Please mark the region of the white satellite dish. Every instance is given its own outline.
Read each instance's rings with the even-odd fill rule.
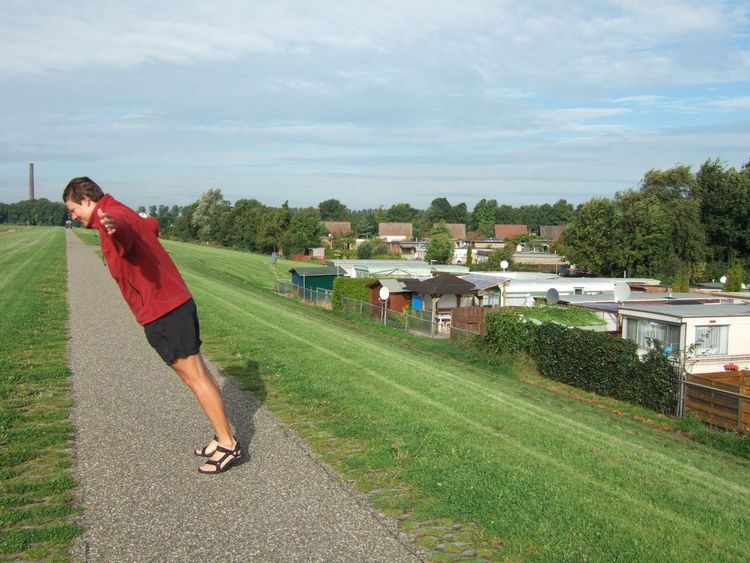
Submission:
[[[507,260],[502,260],[500,264],[501,267],[504,272],[507,268],[508,268],[509,264]]]
[[[387,301],[389,297],[390,293],[389,289],[387,287],[383,286],[382,286],[379,291],[379,297],[381,301]]]
[[[614,287],[614,297],[616,302],[622,303],[630,297],[631,292],[630,288],[628,284],[624,282],[615,282]]]
[[[720,281],[722,284],[726,284],[727,280],[727,276],[723,275],[725,276],[721,276]]]
[[[553,288],[549,288],[546,292],[545,297],[547,304],[557,304],[559,300],[559,293],[557,289]]]

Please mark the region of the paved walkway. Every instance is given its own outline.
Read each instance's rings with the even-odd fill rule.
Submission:
[[[242,444],[252,452],[252,458],[224,474],[211,476],[197,474],[198,459],[191,453],[213,434],[191,393],[148,345],[141,328],[135,322],[101,258],[68,230],[67,243],[71,342],[69,352],[72,375],[77,464],[85,532],[74,548],[73,556],[76,561],[222,561],[419,561],[419,554],[409,539],[399,534],[394,521],[382,517],[326,467],[311,456],[302,442],[229,378],[219,377],[226,397],[228,414]]]

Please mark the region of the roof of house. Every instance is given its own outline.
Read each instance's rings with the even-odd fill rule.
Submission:
[[[466,224],[451,223],[447,223],[446,226],[449,230],[454,240],[462,240],[466,239]]]
[[[750,316],[750,305],[746,303],[704,303],[682,304],[677,302],[654,305],[637,304],[621,306],[619,310],[624,315],[631,311],[649,313],[683,319],[684,318],[729,317]]]
[[[382,222],[378,224],[379,236],[401,236],[412,237],[413,227],[412,223]]]
[[[475,292],[475,285],[462,279],[455,275],[448,273],[440,273],[431,278],[420,281],[418,280],[404,280],[406,287],[415,292],[423,294],[438,295],[461,295],[470,294]]]
[[[390,293],[409,293],[410,291],[401,280],[385,278],[386,279],[380,279],[373,283],[368,286],[373,287],[379,285],[388,289]]]
[[[352,232],[351,223],[347,221],[324,221],[326,232],[332,235],[339,234],[343,234]]]
[[[514,224],[495,224],[495,239],[501,239],[510,238],[515,236],[527,234],[528,233],[528,229],[526,225]]]

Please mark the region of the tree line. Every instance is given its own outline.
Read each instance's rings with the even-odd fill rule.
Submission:
[[[279,207],[268,206],[254,199],[239,199],[234,204],[224,199],[220,189],[209,189],[188,206],[142,206],[137,210],[158,219],[164,237],[215,244],[264,253],[283,250],[287,254],[296,254],[320,245],[320,237],[326,235],[323,221],[347,221],[352,224],[350,237],[371,238],[377,235],[379,222],[411,223],[415,237],[445,239],[450,234],[442,227],[434,228],[442,223],[465,223],[471,238],[491,238],[496,224],[524,224],[534,233],[543,225],[566,225],[565,232],[555,249],[582,270],[600,276],[652,277],[683,283],[717,279],[731,271],[747,270],[750,265],[750,161],[737,170],[716,159],[706,161],[696,173],[689,166],[679,165],[667,170],[648,170],[637,188],[619,192],[612,198],[596,197],[575,208],[563,198],[552,204],[512,206],[500,203],[495,199],[480,199],[471,211],[464,202],[453,205],[444,197],[435,198],[427,209],[419,210],[406,203],[397,203],[387,208],[352,210],[337,199],[326,199],[316,207],[292,208],[286,203]],[[39,225],[62,225],[70,217],[63,203],[40,199],[0,205],[0,223]],[[386,250],[374,243],[363,247],[368,258]]]
[[[485,238],[493,236],[495,223],[525,224],[538,231],[539,225],[563,225],[574,216],[574,207],[563,199],[553,204],[515,206],[501,205],[494,199],[481,199],[470,213],[465,202],[453,206],[445,197],[435,198],[426,210],[419,210],[406,203],[398,203],[386,208],[351,210],[336,198],[320,202],[317,207],[291,208],[285,202],[280,208],[267,206],[254,199],[241,199],[232,204],[224,198],[220,189],[209,189],[195,202],[178,210],[164,206],[137,209],[159,219],[163,235],[185,240],[191,240],[266,253],[282,250],[287,254],[298,254],[311,247],[320,246],[320,238],[327,234],[323,223],[327,221],[347,221],[351,226],[349,237],[372,238],[378,234],[378,224],[384,222],[412,223],[415,238],[428,238],[432,236],[434,226],[441,223],[465,223],[469,232],[473,231],[476,237]],[[368,257],[384,252],[381,247],[374,245]]]
[[[695,174],[689,166],[682,165],[666,170],[649,170],[638,188],[617,193],[613,199],[595,198],[579,206],[566,228],[558,249],[572,263],[595,274],[605,276],[620,276],[624,273],[632,277],[648,276],[679,283],[683,286],[690,282],[717,280],[728,273],[747,269],[750,246],[750,161],[739,169],[728,167],[717,159],[706,161]]]

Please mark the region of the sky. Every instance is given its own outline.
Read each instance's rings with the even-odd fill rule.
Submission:
[[[389,0],[152,1],[0,0],[0,202],[15,202],[28,197],[29,163],[34,162],[36,195],[57,201],[70,178],[86,175],[128,205],[189,205],[209,188],[219,188],[229,202],[251,197],[269,205],[309,206],[334,197],[355,210],[404,202],[423,210],[438,196],[473,207],[482,197],[513,205],[553,203],[562,198],[576,204],[638,186],[646,171],[686,164],[697,170],[704,161],[717,159],[737,169],[750,159],[750,1],[624,0],[617,1]]]

